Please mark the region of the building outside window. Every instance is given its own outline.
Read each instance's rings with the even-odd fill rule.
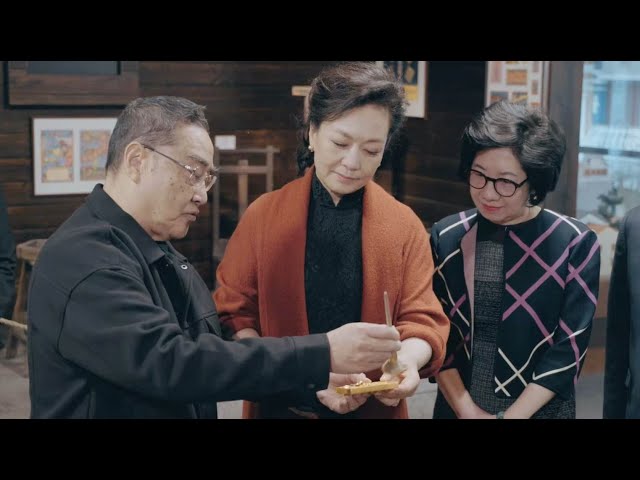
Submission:
[[[584,63],[583,87],[580,126],[579,163],[577,189],[577,218],[585,223],[597,233],[601,244],[601,285],[596,318],[606,318],[606,301],[619,222],[627,211],[640,204],[640,61],[591,61]]]

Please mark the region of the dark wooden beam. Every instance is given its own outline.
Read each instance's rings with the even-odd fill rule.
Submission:
[[[549,113],[552,119],[558,122],[565,132],[567,141],[567,150],[559,180],[555,191],[549,194],[545,202],[545,206],[560,213],[575,216],[576,212],[578,165],[578,156],[580,136],[580,122],[582,89],[583,61],[551,61],[550,65],[549,98]]]

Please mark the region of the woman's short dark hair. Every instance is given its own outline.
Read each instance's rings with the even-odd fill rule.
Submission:
[[[106,165],[106,169],[117,170],[122,160],[126,146],[133,141],[138,141],[152,146],[163,145],[171,145],[175,140],[175,134],[177,129],[182,126],[194,124],[209,132],[209,125],[204,113],[205,107],[182,97],[166,96],[136,98],[130,102],[120,114],[110,138]]]
[[[493,104],[486,108],[465,128],[462,139],[459,176],[466,181],[472,164],[477,154],[484,150],[495,148],[511,148],[514,155],[519,161],[529,180],[529,204],[536,205],[544,200],[548,192],[553,191],[557,184],[566,148],[566,142],[564,134],[556,122],[540,110],[502,101]]]
[[[395,134],[404,123],[406,104],[403,84],[397,80],[394,74],[371,62],[351,62],[340,64],[326,68],[312,81],[307,101],[308,113],[303,120],[300,132],[300,143],[297,154],[298,173],[302,174],[306,168],[313,164],[313,152],[309,152],[309,129],[312,124],[317,129],[322,122],[335,120],[352,109],[372,104],[382,106],[390,112],[390,126],[386,148],[390,145]]]

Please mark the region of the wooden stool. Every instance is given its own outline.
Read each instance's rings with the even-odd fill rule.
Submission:
[[[35,239],[21,243],[16,246],[16,255],[19,267],[19,273],[17,283],[16,299],[13,314],[13,321],[2,322],[10,326],[6,348],[6,358],[9,359],[17,356],[18,341],[23,341],[26,345],[27,325],[27,298],[29,279],[30,275],[27,270],[32,268],[40,251],[47,239]]]

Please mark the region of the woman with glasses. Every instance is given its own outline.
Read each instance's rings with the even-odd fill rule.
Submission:
[[[396,389],[369,396],[340,397],[332,387],[303,397],[289,392],[246,405],[245,416],[264,418],[404,418],[408,416],[405,398],[414,394],[419,385],[420,377],[433,375],[442,364],[449,323],[432,289],[433,264],[426,230],[417,216],[372,181],[389,143],[404,121],[404,87],[389,73],[372,63],[356,62],[329,67],[313,81],[308,99],[308,115],[302,128],[298,165],[302,177],[258,199],[249,206],[228,243],[224,257],[217,270],[218,286],[214,298],[222,323],[237,339],[252,336],[276,337],[324,332],[348,322],[385,323],[384,292],[388,293],[391,315],[403,343],[397,357],[405,369],[400,376],[388,371],[383,378],[379,369],[365,373],[370,380],[396,380],[400,383]]]
[[[433,418],[575,418],[575,385],[585,358],[597,301],[600,258],[599,245],[595,234],[578,220],[539,206],[547,194],[555,188],[565,152],[565,138],[557,124],[541,111],[501,101],[488,107],[467,126],[463,134],[459,174],[469,183],[470,195],[476,208],[450,216],[434,224],[431,233],[431,244],[435,262],[434,290],[451,321],[451,328],[444,365],[435,377],[439,388]]]

